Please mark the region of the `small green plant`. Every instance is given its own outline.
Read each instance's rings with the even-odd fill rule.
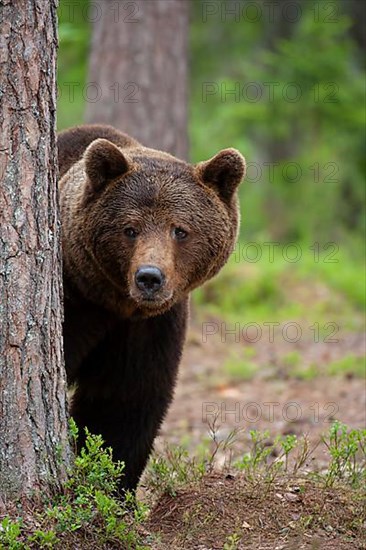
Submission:
[[[72,444],[75,450],[76,450],[77,444],[77,440],[79,436],[79,430],[77,425],[74,419],[71,417],[69,420],[69,432]]]
[[[345,480],[355,487],[360,486],[366,482],[366,429],[350,429],[344,424],[336,420],[329,429],[329,433],[322,438],[324,443],[327,448],[330,455],[330,463],[325,478],[325,482],[326,486],[331,486],[338,480]]]
[[[0,525],[0,548],[6,548],[10,550],[27,550],[31,548],[47,549],[55,547],[63,542],[66,537],[88,532],[100,546],[118,542],[122,548],[132,548],[139,550],[146,548],[140,544],[136,528],[146,517],[147,506],[138,502],[131,493],[127,493],[122,501],[117,496],[118,483],[123,475],[124,464],[112,461],[112,452],[110,448],[103,448],[103,441],[100,435],[93,436],[86,430],[85,446],[74,460],[74,467],[66,484],[64,494],[60,495],[44,510],[37,514],[38,529],[29,534],[29,529],[25,529],[20,521],[15,522],[6,517]],[[75,445],[79,434],[75,423],[70,421],[70,433]]]
[[[228,359],[224,362],[223,369],[225,375],[232,381],[251,380],[257,372],[257,366],[253,362],[238,356],[237,354],[232,353]]]
[[[352,375],[361,378],[365,378],[366,374],[366,357],[359,357],[351,354],[329,364],[327,370],[329,375]]]
[[[241,539],[240,535],[236,533],[229,535],[226,540],[223,547],[223,550],[236,550],[239,548],[239,544]]]
[[[119,481],[123,475],[124,465],[122,462],[114,462],[112,456],[112,448],[103,448],[103,438],[99,435],[91,435],[87,429],[85,429],[86,435],[85,445],[77,457],[76,455],[73,474],[67,485],[67,489],[77,489],[78,495],[92,494],[99,490],[109,493],[116,491]]]
[[[255,430],[250,430],[250,449],[234,465],[245,472],[249,479],[255,480],[259,478],[263,478],[269,483],[273,482],[280,473],[284,474],[290,472],[295,475],[307,461],[314,449],[310,448],[308,439],[305,435],[299,440],[296,435],[290,434],[284,436],[280,435],[271,440],[268,430],[262,432]],[[291,459],[291,471],[290,468],[290,457]]]
[[[306,435],[299,439],[293,434],[277,437],[271,440],[268,431],[261,432],[254,430],[250,430],[250,449],[233,465],[245,472],[248,478],[254,480],[262,478],[269,482],[273,481],[280,473],[296,475],[301,468],[305,465],[317,446],[322,442],[326,447],[330,456],[330,460],[326,474],[319,477],[327,487],[333,486],[336,481],[342,481],[356,488],[366,484],[366,429],[351,429],[339,421],[335,421],[326,435],[322,436],[321,440],[311,449]]]
[[[282,357],[282,363],[284,367],[287,377],[303,380],[312,380],[317,377],[322,373],[319,368],[315,363],[305,364],[303,363],[301,355],[298,351],[294,351],[288,353]]]
[[[255,476],[261,467],[267,464],[268,458],[272,452],[277,441],[277,439],[273,444],[268,442],[269,436],[269,431],[267,430],[263,432],[256,430],[250,430],[249,434],[251,439],[251,449],[238,461],[234,464],[240,469],[245,470],[248,475]]]
[[[242,352],[245,359],[251,359],[255,357],[256,353],[255,347],[247,346],[245,347],[244,347]]]
[[[293,449],[297,446],[298,443],[296,435],[290,434],[288,435],[287,435],[279,441],[282,448],[285,459],[285,469],[287,472],[288,466],[288,461],[289,455]]]
[[[299,365],[301,358],[301,354],[297,351],[292,351],[283,356],[282,360],[284,365],[287,367],[295,367]]]
[[[311,363],[311,364],[303,366],[299,366],[294,367],[291,374],[294,377],[301,380],[312,380],[317,377],[319,376],[320,372],[319,368],[315,363]]]
[[[225,457],[225,461],[224,468],[230,468],[232,457],[232,446],[237,440],[240,433],[244,430],[235,428],[228,433],[224,438],[220,438],[219,434],[218,415],[215,415],[214,418],[208,421],[209,437],[213,445],[207,459],[207,470],[211,472],[214,468],[216,456],[220,450]]]
[[[69,531],[74,532],[79,530],[90,524],[94,524],[100,540],[106,543],[111,539],[116,540],[135,548],[142,548],[138,543],[138,538],[134,530],[134,524],[142,520],[146,514],[146,507],[135,501],[134,496],[128,493],[122,503],[116,497],[118,483],[123,475],[124,463],[113,461],[111,448],[103,448],[103,441],[100,435],[91,435],[86,428],[86,438],[84,447],[75,459],[74,468],[72,475],[66,485],[66,493],[55,506],[51,507],[46,511],[48,518],[52,518],[56,523],[56,531],[61,532]],[[78,433],[75,423],[71,422],[71,436],[76,444]],[[133,507],[135,508],[133,516],[130,511]]]
[[[41,531],[43,530],[36,530],[34,534],[30,539],[30,540],[37,545],[37,548],[44,549],[53,548],[60,541],[56,534],[53,530]]]
[[[9,517],[5,517],[0,524],[0,548],[6,548],[10,550],[16,550],[25,549],[21,542],[19,542],[18,537],[20,536],[22,527],[22,521],[12,521]]]
[[[164,455],[153,455],[149,463],[147,471],[147,483],[150,488],[159,493],[166,493],[172,496],[175,496],[179,487],[200,480],[206,471],[206,465],[204,459],[198,460],[194,458],[190,458],[188,451],[181,447],[166,446]]]

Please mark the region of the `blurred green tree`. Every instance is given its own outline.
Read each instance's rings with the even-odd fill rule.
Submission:
[[[362,237],[365,229],[364,91],[365,74],[362,53],[365,42],[365,12],[358,0],[336,0],[329,2],[318,0],[298,0],[294,2],[231,0],[197,0],[191,3],[189,128],[192,162],[207,158],[226,145],[241,149],[249,164],[247,183],[242,189],[243,218],[242,239],[306,240],[323,242]],[[82,121],[84,104],[81,88],[75,87],[74,102],[69,102],[66,83],[74,80],[85,84],[91,22],[86,17],[88,1],[75,2],[73,21],[66,17],[69,1],[61,0],[59,86],[62,92],[59,103],[59,126],[64,127]]]

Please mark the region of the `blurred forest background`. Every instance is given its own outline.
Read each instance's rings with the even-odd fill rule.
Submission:
[[[29,502],[0,496],[0,548],[144,548],[133,543],[142,536],[149,548],[313,548],[336,550],[365,547],[366,400],[365,327],[365,1],[353,0],[59,0],[58,131],[87,121],[111,123],[141,140],[144,145],[186,155],[188,130],[190,163],[207,160],[223,148],[236,147],[247,158],[247,176],[240,188],[241,226],[237,247],[221,273],[193,293],[190,321],[174,399],[155,441],[155,450],[137,492],[141,505],[126,497],[131,516],[114,499],[114,467],[99,438],[87,443],[88,453],[81,452],[65,491],[50,506],[42,482],[54,482],[63,457],[55,435],[62,416],[47,397],[56,393],[63,379],[47,375],[53,362],[55,375],[62,354],[55,344],[62,319],[47,322],[57,308],[58,286],[50,282],[57,250],[47,211],[54,197],[44,170],[53,164],[53,139],[35,150],[33,133],[53,134],[53,126],[46,123],[54,114],[52,68],[54,52],[45,46],[53,40],[55,1],[45,10],[46,2],[33,0],[20,9],[20,2],[3,2],[5,38],[5,107],[4,157],[11,162],[5,173],[5,268],[1,270],[5,284],[5,375],[4,414],[6,467],[2,485],[7,489],[9,473],[28,472],[21,477],[32,490],[33,513]],[[119,84],[118,99],[107,93],[102,100],[91,100],[96,87],[113,94]],[[35,177],[16,178],[23,165],[36,167]],[[28,94],[37,98],[31,117],[26,103],[20,108]],[[15,448],[21,465],[30,462],[32,468],[14,468]],[[111,10],[122,7],[122,16],[113,22]],[[6,504],[14,521],[2,516]],[[41,500],[47,507],[42,515],[37,509]],[[33,501],[33,486],[42,492]],[[36,87],[42,70],[47,77]],[[51,249],[53,262],[44,262]],[[104,16],[92,22],[99,9]],[[44,289],[52,289],[48,303]],[[70,431],[75,445],[76,427]],[[189,98],[185,103],[187,75]],[[33,482],[35,471],[42,483]],[[23,24],[29,13],[30,25]]]
[[[239,247],[225,273],[214,283],[196,293],[197,300],[211,311],[226,314],[251,309],[251,318],[262,311],[264,301],[283,318],[288,318],[291,308],[284,305],[283,286],[287,271],[292,278],[320,280],[339,292],[356,308],[364,305],[364,285],[363,264],[365,221],[364,201],[365,197],[365,117],[364,106],[365,76],[363,59],[365,38],[363,1],[355,0],[276,2],[261,1],[211,2],[196,0],[190,3],[189,68],[189,121],[190,161],[195,162],[208,158],[224,147],[237,147],[248,161],[248,174],[241,191],[242,222]],[[87,78],[92,25],[85,15],[88,0],[75,2],[72,19],[68,7],[72,2],[60,0],[60,30],[58,130],[83,122],[85,108],[83,88]],[[216,292],[221,283],[235,289],[235,295]],[[72,100],[66,90],[69,82],[77,82]],[[278,243],[270,256],[268,243]],[[289,243],[297,243],[298,248],[285,248]]]

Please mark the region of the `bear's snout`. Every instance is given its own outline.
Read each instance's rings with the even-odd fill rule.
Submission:
[[[144,296],[149,299],[153,297],[162,287],[164,285],[165,277],[164,273],[157,267],[149,265],[144,265],[137,270],[135,274],[135,282],[138,289],[143,292]]]

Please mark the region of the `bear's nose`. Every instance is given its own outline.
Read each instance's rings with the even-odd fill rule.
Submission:
[[[153,266],[145,265],[147,266],[142,266],[136,271],[135,276],[135,281],[138,288],[149,296],[155,293],[161,288],[163,284],[165,279],[164,275],[159,268]]]

